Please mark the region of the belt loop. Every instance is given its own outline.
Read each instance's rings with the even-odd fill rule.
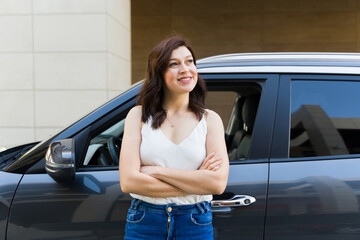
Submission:
[[[202,214],[203,213],[205,212],[201,201],[200,203],[196,203],[196,205]]]
[[[206,210],[206,212],[211,211],[211,207],[209,202],[205,202],[204,200],[203,204],[204,202],[204,207]]]
[[[201,202],[202,205],[205,212],[208,212],[209,210],[206,205],[204,200],[203,202]]]
[[[131,205],[131,207],[135,209],[135,210],[138,209],[138,206],[142,201],[138,199],[133,199]]]

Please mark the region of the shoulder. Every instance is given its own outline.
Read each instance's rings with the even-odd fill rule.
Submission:
[[[208,123],[214,123],[218,122],[222,123],[221,117],[214,111],[209,109],[206,109],[205,111],[206,115],[205,113],[205,118]]]
[[[126,122],[141,123],[142,109],[143,108],[139,105],[140,106],[135,106],[131,109],[130,110],[128,113],[126,118]]]
[[[141,105],[137,105],[130,109],[129,113],[128,113],[127,117],[133,117],[140,116],[140,118],[142,113],[142,109]]]
[[[214,111],[212,110],[206,109],[205,119],[208,126],[208,129],[217,128],[219,128],[221,126],[223,129],[223,125],[221,117]]]
[[[123,149],[132,149],[132,147],[136,147],[139,146],[141,139],[141,126],[142,128],[141,121],[141,107],[136,106],[136,107],[131,108],[127,115],[125,121],[124,133],[123,138],[122,144],[123,144],[128,147],[122,148],[121,152],[123,152]]]

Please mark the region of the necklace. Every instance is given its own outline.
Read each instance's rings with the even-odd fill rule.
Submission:
[[[175,126],[171,120],[170,122],[170,120],[166,115],[166,118],[169,122],[172,128],[176,127],[176,124]]]

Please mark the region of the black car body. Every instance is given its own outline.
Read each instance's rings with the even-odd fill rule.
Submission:
[[[360,54],[300,53],[259,53],[222,55],[199,60],[197,66],[201,77],[206,80],[208,92],[207,107],[218,112],[223,119],[230,162],[230,172],[227,188],[223,194],[214,196],[213,207],[213,223],[215,239],[249,239],[253,240],[306,239],[348,239],[360,239]],[[136,102],[136,96],[143,83],[138,83],[128,90],[46,141],[30,144],[0,153],[0,239],[118,239],[123,238],[127,212],[131,199],[130,195],[122,193],[119,184],[118,157],[126,114]],[[72,138],[75,145],[74,156],[74,180],[70,183],[56,181],[47,173],[45,156],[51,142]]]

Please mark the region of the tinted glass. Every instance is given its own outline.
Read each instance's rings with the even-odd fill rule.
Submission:
[[[121,143],[122,136],[124,131],[125,119],[123,119],[110,127],[104,131],[92,138],[89,145],[83,165],[90,166],[113,166],[119,164],[119,155]]]
[[[230,161],[235,160],[243,160],[247,159],[251,141],[251,138],[260,97],[260,91],[255,85],[254,87],[246,86],[242,87],[238,86],[235,92],[230,90],[228,91],[209,91],[206,100],[206,107],[218,113],[222,119],[224,126],[226,135],[225,137]]]
[[[227,140],[229,155],[231,160],[240,159],[246,159],[248,154],[252,132],[259,100],[260,98],[260,94],[257,88],[247,86],[242,88],[239,87],[237,92],[233,91],[208,91],[206,99],[206,107],[218,113],[222,119],[224,125],[224,129],[229,129],[228,125],[231,125]],[[92,137],[82,166],[117,166],[118,162],[122,136],[123,135],[125,118],[99,134]]]
[[[238,94],[236,92],[230,91],[210,91],[207,93],[206,102],[206,106],[207,108],[212,110],[219,114],[222,119],[225,128],[226,128],[229,121],[232,109],[236,98]]]
[[[292,81],[291,104],[291,123],[290,146],[290,157],[300,157],[323,156],[337,155],[360,154],[360,82],[350,81]]]

